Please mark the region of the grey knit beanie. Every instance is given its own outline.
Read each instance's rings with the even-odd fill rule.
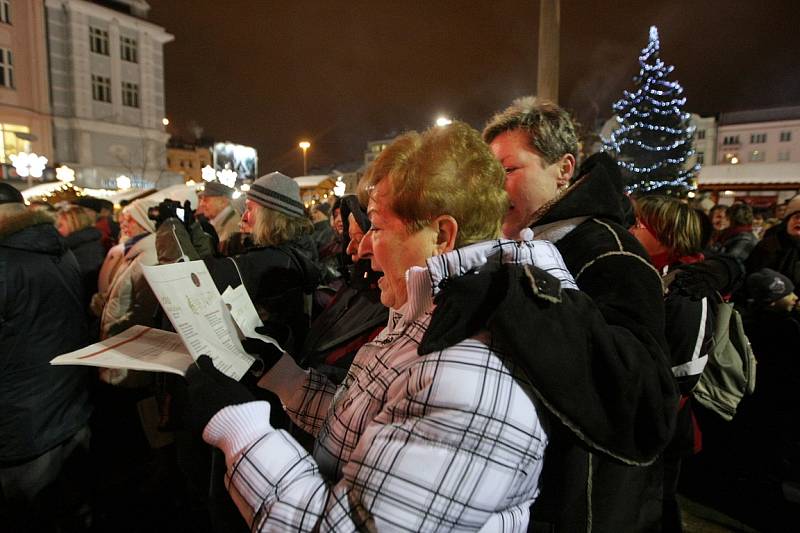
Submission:
[[[306,217],[303,204],[300,197],[300,190],[298,185],[294,180],[279,172],[273,172],[257,179],[251,186],[246,197],[262,206],[281,212],[291,217],[302,218]]]

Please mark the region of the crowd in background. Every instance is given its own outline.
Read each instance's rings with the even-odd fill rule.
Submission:
[[[27,204],[13,187],[0,182],[0,524],[16,531],[235,531],[251,528],[321,529],[376,528],[577,531],[594,520],[594,531],[682,531],[678,492],[721,507],[764,530],[779,530],[800,503],[800,404],[794,392],[800,383],[800,313],[795,289],[800,283],[800,196],[756,213],[748,204],[703,206],[666,196],[626,197],[615,162],[604,153],[577,162],[577,136],[569,114],[551,103],[521,99],[492,119],[481,136],[463,123],[401,137],[369,168],[358,193],[305,208],[295,181],[275,171],[254,181],[242,206],[233,201],[230,187],[207,182],[195,204],[140,198],[117,208],[108,201],[85,197],[55,205],[39,201]],[[251,342],[244,345],[266,364],[257,386],[227,383],[205,362],[195,383],[170,374],[48,365],[51,358],[117,335],[134,325],[172,329],[143,275],[143,266],[203,259],[219,291],[244,284],[266,329],[287,353],[279,355]],[[757,361],[756,386],[727,421],[692,396],[714,350],[715,317],[722,302],[735,302]],[[293,467],[273,466],[268,458],[285,454]],[[427,468],[440,474],[432,480],[419,473]],[[254,466],[236,471],[243,456]],[[249,447],[230,451],[236,438]],[[233,422],[213,415],[235,412]]]

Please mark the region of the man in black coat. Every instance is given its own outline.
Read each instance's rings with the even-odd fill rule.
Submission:
[[[629,430],[627,442],[603,442],[587,438],[584,428],[594,421],[576,420],[554,426],[543,473],[542,494],[532,511],[532,527],[560,531],[643,531],[658,528],[661,511],[661,471],[657,458],[673,433],[678,394],[670,378],[664,329],[663,291],[659,273],[650,265],[646,251],[627,230],[626,219],[631,206],[622,192],[621,176],[613,159],[603,153],[589,158],[576,176],[578,145],[575,127],[568,113],[553,103],[530,97],[518,100],[490,120],[484,131],[484,139],[505,168],[511,207],[503,223],[503,233],[510,238],[532,238],[554,241],[581,290],[590,296],[608,327],[591,329],[593,353],[576,353],[592,370],[593,381],[579,386],[565,383],[564,394],[583,398],[584,404],[605,403],[610,424],[634,412],[635,427]],[[636,381],[642,384],[620,400],[618,393]],[[520,332],[531,337],[528,346],[535,346],[537,331]],[[522,309],[518,317],[519,323],[534,323],[534,317],[527,321]],[[617,360],[627,372],[618,372]]]
[[[48,362],[55,356],[78,349],[86,343],[87,329],[83,307],[81,279],[77,261],[58,233],[51,218],[44,213],[26,210],[21,194],[8,184],[0,182],[0,525],[9,531],[42,530],[60,525],[76,526],[75,520],[85,522],[87,508],[79,482],[88,478],[84,462],[88,448],[89,432],[87,424],[91,411],[88,399],[87,383],[88,373],[85,367],[51,366]],[[69,517],[56,516],[68,508]]]

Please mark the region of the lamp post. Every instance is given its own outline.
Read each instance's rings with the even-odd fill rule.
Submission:
[[[34,153],[21,152],[16,154],[11,154],[10,158],[12,165],[15,169],[19,177],[23,178],[27,178],[28,184],[28,188],[32,187],[32,182],[33,178],[41,178],[45,169],[48,160],[45,156],[40,156]]]
[[[308,141],[301,141],[298,145],[302,151],[303,159],[303,175],[307,175],[307,151],[311,145]]]

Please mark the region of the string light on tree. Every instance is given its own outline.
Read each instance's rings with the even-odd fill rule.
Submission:
[[[688,160],[694,155],[693,144],[694,127],[689,124],[690,114],[682,110],[686,102],[682,86],[676,81],[667,78],[675,69],[660,58],[660,42],[657,28],[651,25],[648,44],[639,55],[640,71],[634,78],[634,91],[623,91],[623,97],[612,105],[618,126],[604,142],[604,150],[617,158],[628,192],[649,192],[653,191],[682,194],[693,188],[692,181],[700,165],[687,167]]]

